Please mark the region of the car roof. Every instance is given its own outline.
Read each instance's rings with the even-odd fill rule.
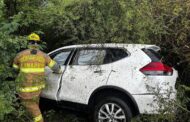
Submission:
[[[139,49],[146,48],[150,48],[148,47],[152,48],[150,47],[157,48],[159,51],[160,49],[159,47],[155,45],[145,44],[133,44],[119,43],[107,43],[103,44],[85,44],[75,45],[65,46],[57,49],[49,53],[52,53],[59,50],[65,49],[80,48],[86,48],[84,47],[93,48],[100,48],[104,47],[109,48],[107,47],[114,48],[120,48],[118,47],[122,48],[120,47],[129,48],[136,48],[134,49],[141,48]]]

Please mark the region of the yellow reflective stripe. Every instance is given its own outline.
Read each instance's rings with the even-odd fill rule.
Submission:
[[[42,115],[40,113],[40,115],[34,118],[34,122],[40,122],[38,121],[42,120]]]
[[[55,61],[54,61],[52,59],[48,65],[51,69],[56,63]]]
[[[16,69],[20,68],[19,67],[18,65],[14,64],[13,63],[13,67]]]
[[[38,73],[45,72],[45,69],[43,68],[21,68],[20,71],[26,73]]]
[[[27,87],[23,88],[19,88],[19,91],[22,92],[33,92],[41,90],[43,88],[45,88],[45,85],[38,85],[40,86]]]

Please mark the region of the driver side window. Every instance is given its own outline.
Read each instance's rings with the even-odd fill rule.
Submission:
[[[66,61],[69,56],[71,52],[71,50],[66,50],[68,51],[60,51],[54,55],[52,56],[54,61],[55,61],[60,65],[65,65]]]

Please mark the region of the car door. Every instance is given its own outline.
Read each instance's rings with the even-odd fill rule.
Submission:
[[[79,103],[86,104],[88,103],[88,100],[93,91],[98,87],[106,85],[107,82],[109,78],[109,75],[111,71],[111,64],[106,64],[104,63],[106,54],[106,49],[94,48],[80,48],[76,53],[71,63],[66,69],[66,70],[62,79],[62,86],[60,92],[58,96],[59,100],[61,100]]]
[[[70,58],[72,54],[73,50],[71,49],[62,49],[64,50],[59,50],[55,52],[51,53],[50,52],[50,57],[55,61],[61,66],[61,72],[63,73],[57,74],[55,73],[48,67],[45,68],[46,83],[46,87],[42,92],[41,96],[45,98],[56,100],[57,100],[57,94],[60,87],[61,79],[63,75],[66,68],[66,65]]]

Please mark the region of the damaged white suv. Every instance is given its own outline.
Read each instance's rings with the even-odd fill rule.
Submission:
[[[162,63],[158,54],[160,48],[154,45],[125,44],[94,44],[90,45],[76,45],[63,47],[49,53],[49,54],[55,61],[61,65],[62,74],[56,74],[46,67],[47,87],[43,91],[41,95],[42,99],[42,102],[55,101],[56,105],[70,109],[85,110],[91,115],[94,122],[129,122],[132,117],[139,114],[148,113],[152,113],[155,108],[149,105],[153,103],[155,94],[147,89],[147,84],[151,87],[155,87],[159,86],[161,89],[160,93],[164,94],[164,90],[171,89],[172,87],[174,94],[170,97],[175,99],[175,85],[178,74],[175,69]]]

